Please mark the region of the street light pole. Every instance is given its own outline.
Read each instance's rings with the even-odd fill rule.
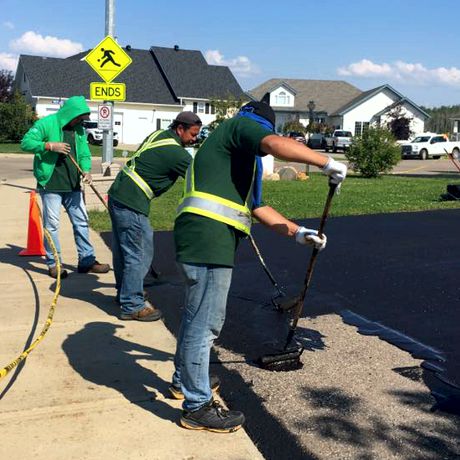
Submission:
[[[309,136],[311,135],[311,130],[313,126],[314,111],[315,107],[315,102],[312,100],[310,100],[307,107],[308,107],[309,113],[309,125],[310,129]],[[309,175],[310,169],[309,165],[307,163],[306,168],[306,173],[307,177]]]
[[[110,168],[113,158],[113,124],[109,130],[103,130],[102,166],[102,171],[103,175],[110,175]],[[114,36],[114,15],[115,9],[114,0],[106,0],[105,19],[105,36]],[[113,123],[113,117],[114,105],[112,101],[104,101],[104,103],[111,106],[112,122]]]

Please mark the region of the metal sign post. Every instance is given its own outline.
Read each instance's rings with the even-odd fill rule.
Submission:
[[[110,175],[110,165],[113,160],[113,130],[112,117],[110,117],[110,125],[109,129],[104,129],[103,132],[102,161],[103,175]],[[106,0],[105,23],[105,33],[106,37],[113,37],[114,31],[114,0]],[[110,109],[113,109],[113,102],[108,102]],[[111,61],[114,61],[113,57]],[[105,171],[103,170],[105,165]],[[112,110],[109,111],[112,113]]]
[[[102,162],[104,175],[110,175],[110,165],[113,159],[113,116],[114,100],[123,101],[126,99],[126,88],[124,84],[111,82],[132,63],[132,59],[118,44],[113,37],[114,33],[114,0],[106,0],[106,20],[105,27],[106,37],[83,58],[106,83],[93,82],[90,86],[90,100],[103,100],[110,113],[110,126],[103,130]]]

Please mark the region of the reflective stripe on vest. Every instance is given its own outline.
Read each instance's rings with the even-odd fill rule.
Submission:
[[[123,167],[122,171],[131,178],[136,185],[142,190],[149,200],[153,199],[154,195],[153,191],[148,184],[144,180],[135,170],[135,159],[140,156],[140,154],[149,149],[159,147],[179,145],[177,141],[171,138],[155,141],[156,137],[165,131],[159,130],[154,133],[150,136],[146,140],[136,152],[129,160],[129,164]]]
[[[184,195],[180,202],[177,212],[177,216],[183,213],[189,212],[207,217],[229,225],[237,229],[246,234],[250,234],[251,222],[252,224],[251,212],[247,205],[247,200],[251,193],[252,187],[250,189],[244,206],[224,198],[208,193],[196,191],[195,189],[193,168],[194,162],[192,162],[187,171],[184,187]]]
[[[128,166],[123,166],[125,167],[121,170],[127,175],[131,178],[138,187],[142,190],[149,200],[153,199],[154,195],[152,190],[148,184],[144,181],[140,175],[136,173],[134,169],[129,168]]]

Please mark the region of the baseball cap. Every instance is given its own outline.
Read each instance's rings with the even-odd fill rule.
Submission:
[[[272,108],[267,104],[263,102],[257,101],[252,101],[241,107],[240,111],[245,112],[250,112],[262,117],[269,121],[273,125],[275,125],[275,114]]]
[[[179,113],[175,119],[174,121],[181,123],[184,123],[190,125],[201,125],[202,123],[201,119],[194,113],[190,111],[184,111],[180,113]]]

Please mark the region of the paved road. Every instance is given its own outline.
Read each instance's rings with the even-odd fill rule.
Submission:
[[[257,357],[283,347],[287,322],[270,306],[271,286],[247,242],[243,242],[239,250],[228,305],[227,319],[216,350],[223,366],[213,365],[225,383],[223,389],[227,401],[246,411],[248,431],[267,459],[326,459],[385,458],[459,459],[460,415],[460,303],[458,233],[459,210],[441,211],[333,218],[328,223],[328,249],[319,256],[298,332],[298,338],[306,350],[303,355],[304,370],[286,373],[269,373],[258,370],[252,364]],[[300,250],[291,240],[279,237],[260,225],[255,225],[254,235],[271,270],[290,297],[300,292],[310,252]],[[165,322],[174,334],[178,331],[182,298],[174,262],[172,232],[156,232],[156,267],[162,274],[158,285],[150,289],[151,295],[165,312]],[[301,222],[312,229],[318,226],[317,218]],[[396,374],[410,386],[404,389]],[[414,362],[405,361],[403,356],[414,357]],[[349,330],[343,330],[343,324],[353,325]],[[383,366],[377,377],[375,366]],[[331,360],[335,348],[339,357]]]
[[[13,180],[31,177],[33,174],[33,155],[25,154],[0,154],[0,180],[4,179]],[[96,157],[93,158],[92,169],[93,172],[100,172],[101,158]],[[115,158],[113,162],[122,164],[124,159]]]
[[[435,160],[403,160],[394,168],[393,173],[396,174],[422,175],[436,175],[443,174],[455,176],[459,174],[451,160],[445,159]],[[33,157],[31,155],[11,154],[0,154],[0,180],[5,178],[9,180],[30,177],[32,170]],[[101,159],[96,156],[93,160],[93,172],[98,172],[100,168]],[[341,161],[345,160],[344,154],[332,154],[335,158]],[[305,165],[295,164],[291,164],[300,170],[305,170]],[[277,162],[274,168],[282,166],[287,164]],[[122,164],[123,160],[117,157],[114,161]]]
[[[408,159],[401,160],[397,166],[393,169],[392,174],[405,175],[438,175],[442,174],[455,176],[459,173],[454,164],[448,158],[442,158],[437,160],[432,159],[428,160]],[[288,163],[275,161],[275,171],[280,167],[288,165],[294,166],[297,170],[305,171],[305,165],[296,163]],[[344,154],[329,154],[339,161],[347,162]],[[310,170],[314,171],[315,167]],[[323,151],[319,151],[320,153],[324,153]]]

